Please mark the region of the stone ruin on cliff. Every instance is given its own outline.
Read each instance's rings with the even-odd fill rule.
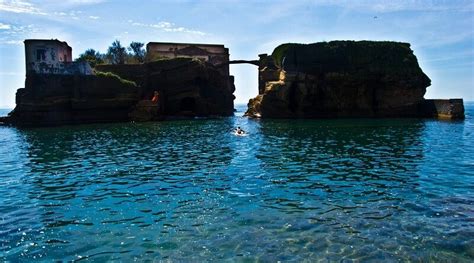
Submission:
[[[25,87],[18,90],[16,96],[16,107],[6,118],[2,118],[0,122],[28,126],[36,126],[101,122],[161,120],[169,117],[220,116],[229,116],[233,114],[234,87],[233,77],[229,75],[228,64],[222,68],[222,63],[228,61],[228,49],[221,45],[195,44],[149,43],[147,47],[151,53],[162,57],[156,61],[149,58],[147,62],[138,64],[110,65],[97,65],[93,71],[87,62],[72,62],[72,48],[65,42],[57,40],[36,40],[25,40],[26,74]],[[154,91],[160,91],[160,107],[144,102],[149,102]],[[162,47],[167,47],[167,55],[160,51]],[[218,68],[212,63],[220,63]]]

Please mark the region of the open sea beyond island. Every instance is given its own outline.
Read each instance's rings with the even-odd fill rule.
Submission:
[[[467,102],[464,121],[448,121],[413,119],[259,120],[241,117],[245,106],[239,107],[235,117],[161,122],[103,124],[24,129],[0,126],[0,261],[109,260],[160,260],[185,261],[259,260],[265,262],[315,260],[431,261],[472,262],[474,258],[474,104]],[[231,131],[238,126],[247,131],[249,136],[235,136]]]

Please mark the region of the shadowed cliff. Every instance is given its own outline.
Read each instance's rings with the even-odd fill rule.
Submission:
[[[228,116],[233,114],[234,86],[232,77],[222,73],[211,64],[189,58],[178,58],[140,64],[96,66],[94,75],[29,74],[27,74],[24,88],[18,90],[16,96],[16,107],[6,118],[2,118],[0,122],[17,125],[28,126],[39,126],[101,122],[109,122],[137,120],[161,120],[169,117],[220,116]],[[153,105],[150,101],[155,90],[160,92],[159,102]]]
[[[436,113],[426,111],[426,101],[423,97],[431,81],[423,72],[419,66],[416,58],[408,43],[367,41],[334,41],[309,44],[284,44],[277,47],[270,57],[261,58],[260,77],[260,94],[249,102],[249,108],[246,114],[251,117],[286,118],[356,117],[430,117]]]

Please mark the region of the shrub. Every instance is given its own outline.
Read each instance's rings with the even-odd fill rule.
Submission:
[[[137,87],[137,84],[133,81],[128,80],[124,79],[119,76],[115,74],[110,72],[106,72],[96,71],[95,73],[97,77],[112,78],[116,79],[119,81],[123,84],[128,85],[130,85],[134,87]]]

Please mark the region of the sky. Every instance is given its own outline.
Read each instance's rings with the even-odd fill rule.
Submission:
[[[185,42],[223,44],[230,49],[230,59],[257,59],[259,54],[272,52],[275,47],[283,43],[310,43],[334,40],[384,40],[409,42],[423,70],[432,80],[432,85],[427,90],[424,98],[462,98],[466,101],[474,101],[474,0],[463,1],[449,0],[440,1],[394,0],[311,0],[270,0],[266,1],[236,0],[170,1],[108,0],[0,0],[0,108],[14,108],[16,90],[24,86],[25,70],[24,39],[58,39],[66,42],[73,48],[73,59],[90,47],[104,53],[115,39],[126,45],[133,41],[144,42]],[[231,65],[231,72],[235,77],[236,93],[236,103],[245,103],[257,94],[257,67],[249,64]]]

